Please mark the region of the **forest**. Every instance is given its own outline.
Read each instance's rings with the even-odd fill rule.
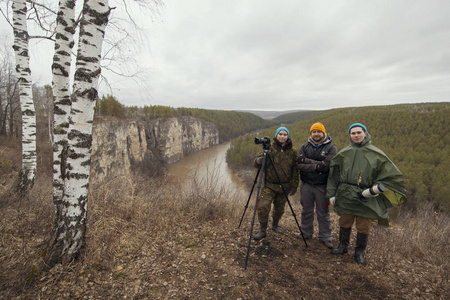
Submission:
[[[436,208],[446,211],[450,211],[450,203],[449,199],[450,189],[448,183],[450,179],[450,137],[447,133],[450,127],[450,103],[422,103],[420,104],[410,104],[349,108],[342,108],[312,113],[311,117],[305,116],[303,112],[298,114],[294,113],[278,117],[278,120],[292,121],[286,126],[290,131],[290,136],[296,150],[308,139],[310,126],[317,121],[323,123],[327,132],[332,138],[339,150],[349,144],[348,126],[355,122],[364,123],[372,137],[372,144],[383,150],[404,174],[407,192],[408,205],[416,207],[423,202],[432,202]],[[254,135],[247,135],[234,140],[227,154],[228,163],[236,168],[243,166],[251,169],[256,152],[261,150],[259,145],[254,145]],[[258,133],[259,137],[268,136],[272,138],[276,130],[276,126]]]

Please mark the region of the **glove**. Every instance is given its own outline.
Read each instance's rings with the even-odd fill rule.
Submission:
[[[297,188],[291,188],[290,191],[289,195],[292,196],[297,192]]]
[[[330,207],[328,206],[333,205],[334,206],[336,198],[335,200],[335,197],[331,197],[329,200],[329,201],[326,205],[326,207]]]
[[[326,164],[324,162],[320,162],[322,163],[316,164],[316,166],[315,171],[320,172],[325,172],[326,168]]]
[[[365,202],[364,203],[368,201],[367,198],[366,198],[363,196],[361,191],[359,192],[357,192],[357,194],[361,202]]]
[[[304,163],[306,158],[305,158],[303,154],[300,154],[297,159],[297,163],[300,164],[300,163]]]
[[[261,165],[263,161],[263,157],[259,157],[256,159],[256,163],[259,165]]]

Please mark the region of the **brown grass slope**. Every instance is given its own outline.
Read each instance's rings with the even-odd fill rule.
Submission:
[[[191,185],[182,187],[166,178],[150,179],[138,175],[134,178],[116,178],[108,182],[92,182],[89,196],[87,246],[82,259],[67,265],[58,265],[46,273],[37,274],[35,269],[45,252],[45,239],[49,236],[53,222],[53,212],[50,174],[44,172],[27,198],[19,199],[12,193],[13,182],[20,164],[18,145],[1,139],[0,202],[0,299],[256,299],[446,299],[450,293],[449,284],[450,275],[449,242],[450,224],[448,215],[434,212],[431,207],[423,207],[418,214],[400,210],[392,228],[380,228],[374,224],[366,255],[366,265],[356,265],[352,254],[355,236],[353,231],[350,254],[335,257],[315,238],[309,240],[306,248],[292,214],[288,207],[281,224],[286,234],[280,235],[272,231],[260,242],[251,241],[250,254],[246,271],[244,267],[253,210],[253,202],[247,210],[240,229],[238,225],[247,199],[238,199],[213,179],[207,184],[194,178]],[[301,211],[297,194],[291,201],[298,220]],[[333,213],[333,228],[335,245],[337,240],[337,218]]]

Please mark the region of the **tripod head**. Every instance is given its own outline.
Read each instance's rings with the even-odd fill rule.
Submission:
[[[264,150],[267,151],[270,149],[270,143],[271,141],[269,137],[259,138],[260,137],[255,137],[255,141],[254,139],[255,144],[262,144]]]

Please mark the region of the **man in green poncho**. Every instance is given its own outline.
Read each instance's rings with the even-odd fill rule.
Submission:
[[[387,209],[396,204],[400,204],[406,201],[406,194],[403,175],[400,171],[384,152],[371,144],[371,137],[364,125],[360,123],[355,123],[348,128],[351,144],[340,151],[332,160],[330,164],[330,171],[328,179],[326,196],[334,205],[334,211],[340,216],[339,221],[340,230],[339,237],[340,244],[337,248],[332,250],[332,254],[343,254],[348,252],[348,247],[352,225],[356,221],[357,236],[355,252],[355,261],[360,264],[364,263],[364,255],[370,231],[370,220],[377,220],[380,225],[389,226]]]

